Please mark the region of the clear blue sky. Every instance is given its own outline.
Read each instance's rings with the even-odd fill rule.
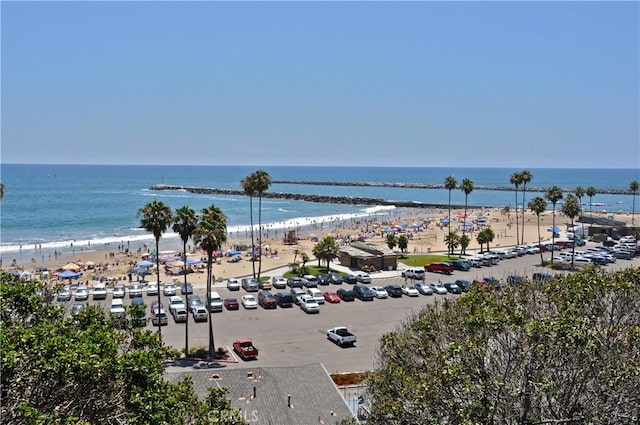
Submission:
[[[640,19],[638,2],[260,2],[256,3],[234,2],[1,2],[2,11],[2,163],[305,165],[330,165],[564,167],[640,167]]]

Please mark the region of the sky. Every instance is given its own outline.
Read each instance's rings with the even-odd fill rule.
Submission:
[[[0,2],[1,11],[1,163],[370,166],[640,168],[640,2],[149,2]]]

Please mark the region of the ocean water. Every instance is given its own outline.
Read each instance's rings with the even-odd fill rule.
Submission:
[[[248,197],[196,194],[179,191],[149,191],[150,185],[161,184],[210,187],[241,190],[240,180],[261,167],[275,180],[408,183],[425,183],[440,184],[451,174],[459,181],[469,177],[476,186],[510,186],[509,177],[516,169],[484,168],[409,168],[386,167],[212,166],[50,165],[1,164],[1,180],[5,185],[5,196],[0,205],[0,255],[3,259],[38,256],[52,250],[63,252],[78,249],[102,248],[124,243],[139,244],[153,242],[152,235],[139,228],[138,210],[153,199],[163,201],[173,209],[188,205],[197,211],[214,203],[227,215],[230,238],[248,237],[250,218]],[[393,207],[329,204],[277,199],[262,199],[262,222],[267,232],[290,230],[311,225],[323,226],[338,219],[383,218],[397,214]],[[571,190],[578,186],[600,189],[627,189],[631,180],[640,180],[640,171],[636,169],[530,169],[534,178],[528,186],[542,188],[554,185]],[[268,192],[279,192],[366,197],[440,204],[446,208],[449,192],[443,189],[426,189],[273,184]],[[468,204],[489,207],[515,206],[514,191],[477,190],[469,195]],[[597,194],[593,199],[593,210],[620,213],[631,211],[633,197],[629,195]],[[170,231],[163,236],[162,243],[178,246],[179,238]],[[452,204],[464,205],[464,193],[457,189],[452,192]],[[527,193],[528,200],[542,193]]]

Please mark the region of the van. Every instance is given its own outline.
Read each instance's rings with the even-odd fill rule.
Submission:
[[[308,288],[306,294],[314,298],[318,304],[324,304],[325,302],[324,296],[320,290],[316,288]]]
[[[215,291],[212,291],[209,295],[207,306],[210,312],[222,312],[223,308],[223,301],[219,294]]]
[[[291,294],[285,291],[280,291],[275,294],[276,301],[278,305],[282,308],[291,308],[294,302],[293,298]]]
[[[424,269],[420,269],[410,268],[402,271],[401,275],[403,277],[418,280],[423,280],[425,277],[425,273]]]
[[[276,299],[270,291],[266,290],[260,290],[258,294],[258,304],[265,309],[275,309],[278,303]]]

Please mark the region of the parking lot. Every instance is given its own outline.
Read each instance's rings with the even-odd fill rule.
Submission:
[[[459,295],[440,295],[378,299],[366,302],[358,300],[333,304],[326,303],[321,306],[319,314],[306,314],[296,305],[287,309],[279,308],[267,311],[261,307],[246,311],[241,305],[239,310],[211,314],[216,346],[230,346],[236,338],[249,338],[260,351],[257,362],[262,366],[288,366],[322,362],[330,373],[368,370],[374,367],[378,342],[382,334],[391,330],[427,304],[446,297],[454,298]],[[529,277],[536,271],[549,271],[536,266],[541,258],[536,254],[501,261],[497,266],[473,268],[469,271],[455,271],[451,276],[427,272],[426,281],[452,282],[458,279],[471,280],[491,276],[504,281],[507,276],[514,274]],[[326,329],[337,326],[346,326],[358,337],[355,347],[342,348],[326,340]],[[185,323],[175,323],[169,314],[169,324],[162,327],[162,338],[168,345],[183,349],[185,341]],[[189,320],[189,347],[208,347],[208,322],[194,323],[190,315]],[[374,273],[372,285],[404,284],[404,279],[398,274],[377,279]],[[605,267],[611,270],[640,265],[640,256],[632,260],[621,260]],[[215,290],[224,298],[231,296],[239,299],[244,290],[229,292],[223,283],[216,283]],[[87,303],[102,305],[107,311],[113,297],[110,291],[105,301],[93,301],[91,297]],[[206,301],[205,288],[195,287],[193,291]],[[243,367],[247,364],[241,360],[239,363],[225,363],[226,367]],[[340,285],[319,286],[322,291],[338,289]],[[144,294],[147,306],[158,297]],[[161,295],[163,304],[168,307],[168,297]],[[129,297],[125,295],[125,305],[129,305]],[[158,329],[148,324],[148,329]],[[74,300],[66,303],[70,307]],[[551,254],[545,252],[545,259]],[[340,286],[353,286],[344,283]],[[272,274],[268,270],[264,275]]]

